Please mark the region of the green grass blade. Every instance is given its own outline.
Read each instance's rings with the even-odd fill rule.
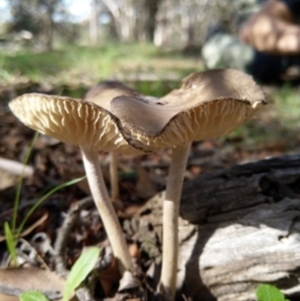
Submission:
[[[256,296],[258,300],[259,301],[290,301],[286,299],[285,298],[285,297],[281,291],[274,286],[265,284],[262,284],[258,286],[256,290]]]
[[[17,257],[16,246],[16,242],[13,236],[12,232],[8,223],[9,222],[5,222],[4,225],[4,232],[6,240],[6,244],[11,257],[13,262],[14,266],[18,266]]]
[[[54,188],[40,198],[28,211],[26,215],[20,225],[17,232],[16,237],[19,237],[20,233],[21,233],[24,226],[28,219],[31,215],[46,199],[59,190],[77,183],[85,179],[87,177],[85,176],[79,178],[71,180],[60,185]]]
[[[70,272],[67,278],[65,287],[63,295],[63,301],[68,301],[73,291],[77,288],[93,269],[95,265],[96,264],[100,254],[100,248],[96,247],[90,247],[84,252],[83,252],[77,260],[72,267]]]
[[[14,233],[15,235],[16,229],[16,223],[18,210],[20,198],[21,190],[23,182],[24,177],[24,173],[25,165],[27,165],[29,158],[32,152],[33,147],[37,139],[39,133],[37,131],[34,136],[27,152],[25,156],[24,163],[23,161],[24,166],[22,171],[20,177],[17,188],[13,206],[13,212],[11,226],[12,233]]]
[[[49,299],[42,293],[38,291],[29,291],[22,293],[20,296],[20,301],[49,301]]]

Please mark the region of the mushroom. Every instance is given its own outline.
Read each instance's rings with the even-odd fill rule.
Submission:
[[[113,250],[114,254],[119,260],[119,267],[122,274],[126,270],[133,271],[133,266],[122,230],[116,214],[108,195],[103,178],[102,172],[98,160],[98,150],[102,150],[110,152],[133,153],[140,153],[140,151],[131,146],[124,138],[117,125],[117,120],[108,110],[93,103],[67,97],[53,96],[34,93],[30,94],[25,94],[11,101],[9,106],[13,113],[27,126],[37,131],[51,136],[63,142],[80,146],[84,165],[88,181],[95,204],[101,217]]]
[[[254,113],[266,103],[264,94],[250,76],[236,70],[226,69],[224,70],[214,70],[193,74],[184,79],[180,89],[174,90],[161,99],[145,97],[135,92],[120,96],[105,97],[106,101],[98,104],[96,99],[89,98],[89,102],[63,97],[28,94],[17,98],[10,103],[10,107],[20,120],[31,128],[50,135],[64,142],[80,145],[91,191],[102,219],[116,257],[120,260],[122,269],[132,270],[132,266],[118,220],[108,199],[108,195],[103,182],[103,178],[97,160],[97,151],[101,149],[109,152],[132,153],[139,154],[147,152],[154,152],[160,149],[172,147],[172,158],[167,183],[165,198],[163,205],[163,255],[160,288],[164,295],[165,299],[172,300],[175,295],[178,252],[178,223],[179,203],[186,164],[191,142],[219,137],[228,133],[252,117]]]
[[[111,100],[116,97],[124,95],[125,96],[140,96],[137,92],[131,89],[120,82],[111,80],[109,81],[105,81],[99,84],[88,91],[84,97],[84,101],[91,102],[103,107],[109,107]],[[118,169],[118,160],[117,153],[113,152],[110,152],[110,165],[109,169],[111,189],[111,199],[114,200],[120,199],[119,198]]]
[[[184,174],[189,150],[192,141],[216,138],[228,133],[246,121],[266,103],[265,95],[250,76],[238,71],[230,69],[214,70],[192,74],[183,80],[181,88],[173,91],[161,99],[150,100],[139,97],[122,96],[113,99],[111,103],[111,111],[122,123],[124,136],[131,145],[144,151],[151,151],[158,149],[170,147],[173,149],[165,196],[163,204],[163,247],[162,270],[159,288],[167,300],[172,300],[175,296],[178,253],[178,222],[179,204]]]

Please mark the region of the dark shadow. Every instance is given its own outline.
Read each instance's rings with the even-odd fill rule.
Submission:
[[[258,82],[265,84],[270,84],[281,85],[286,82],[290,84],[300,84],[300,74],[295,74],[293,79],[292,68],[297,68],[296,72],[299,72],[300,68],[300,56],[286,56],[274,55],[256,51],[255,50],[253,60],[246,67],[247,72],[253,76]]]
[[[217,300],[210,290],[203,282],[200,276],[199,270],[200,270],[199,262],[199,258],[202,253],[205,246],[210,237],[211,237],[215,230],[214,228],[206,231],[202,234],[200,229],[198,233],[194,234],[198,236],[195,242],[194,248],[190,256],[190,257],[185,266],[186,270],[186,273],[182,288],[180,290],[177,294],[176,299],[182,301],[184,296],[189,297],[194,301],[215,301]]]

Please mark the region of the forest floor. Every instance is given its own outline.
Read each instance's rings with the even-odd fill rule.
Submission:
[[[231,166],[286,154],[299,153],[300,149],[299,118],[299,92],[296,88],[286,87],[264,87],[269,99],[270,104],[252,120],[232,133],[219,139],[194,143],[188,161],[185,177],[186,182],[200,174],[223,169]],[[43,135],[39,135],[32,149],[28,163],[33,174],[24,177],[18,205],[15,209],[17,213],[16,225],[20,224],[34,203],[52,189],[65,182],[84,175],[81,157],[78,147],[64,144]],[[82,97],[95,78],[89,79],[87,83],[63,83],[63,88],[50,81],[39,82],[38,78],[34,79],[20,74],[20,80],[2,82],[0,89],[0,151],[0,158],[10,159],[14,162],[23,163],[35,133],[23,125],[9,112],[7,105],[9,99],[22,93],[34,91],[49,93],[58,93]],[[119,174],[120,198],[114,203],[123,226],[154,194],[164,190],[170,159],[170,151],[166,150],[156,154],[144,155],[139,157],[123,156],[119,158]],[[39,245],[39,255],[52,270],[55,264],[51,256],[58,231],[69,209],[90,194],[86,181],[84,180],[74,185],[64,188],[50,196],[32,213],[21,232],[22,238],[36,247],[36,236],[43,234],[44,240]],[[101,221],[93,207],[83,210],[77,223],[67,238],[67,267],[70,268],[84,247],[94,245],[108,246]],[[5,243],[5,237],[2,230],[5,222],[11,223],[18,182],[20,181],[20,170],[14,176],[12,167],[5,171],[0,167],[0,251],[1,267],[7,266],[8,254]],[[159,81],[158,87],[156,82],[146,80],[139,83],[131,82],[133,86],[149,94],[162,94],[177,84],[177,80],[170,82]],[[116,282],[115,271],[110,271],[100,279],[102,290],[98,296],[111,295]],[[99,157],[104,173],[106,183],[109,188],[108,166],[109,162],[108,154],[99,152]],[[128,239],[133,257],[142,261],[138,243],[132,235]],[[183,73],[191,69],[191,63]],[[149,267],[149,263],[144,264],[144,268]]]

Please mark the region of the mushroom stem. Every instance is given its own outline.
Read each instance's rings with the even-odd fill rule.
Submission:
[[[117,162],[118,164],[118,158],[116,153],[112,152],[110,154],[110,162],[109,171],[110,175],[111,191],[111,197],[112,201],[119,199],[119,190],[118,171],[118,167]]]
[[[178,225],[179,207],[182,188],[188,155],[190,149],[191,143],[187,142],[179,146],[174,147],[172,153],[171,163],[168,176],[166,190],[165,199],[163,203],[163,244],[162,267],[160,286],[163,292],[165,300],[173,300],[175,296],[178,258]]]
[[[81,147],[83,161],[88,181],[93,199],[100,215],[105,229],[113,250],[115,256],[119,261],[119,269],[122,275],[126,270],[131,272],[134,270],[133,266],[122,230],[118,219],[115,211],[110,200],[104,181],[101,169],[98,160],[98,155],[97,151],[94,151]]]

